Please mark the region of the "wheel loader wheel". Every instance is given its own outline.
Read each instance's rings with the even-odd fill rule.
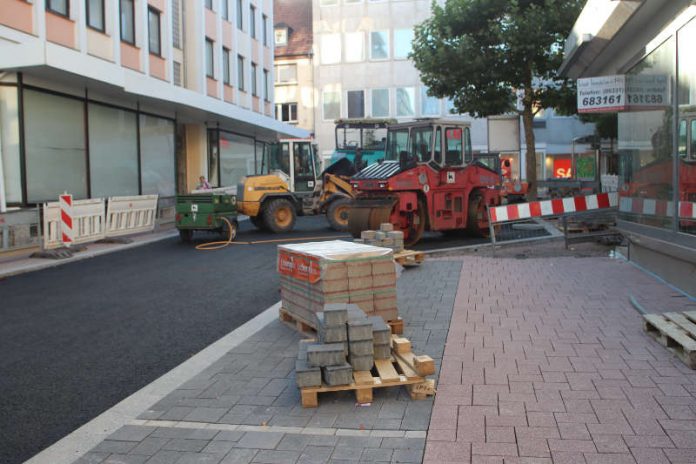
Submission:
[[[271,232],[278,233],[288,232],[293,229],[296,219],[295,209],[291,202],[285,199],[276,199],[270,201],[264,209],[263,212],[263,218],[265,224]]]
[[[485,203],[481,194],[475,193],[470,198],[467,216],[467,221],[466,230],[469,235],[479,237],[488,237],[489,235],[488,220]]]
[[[263,217],[263,213],[261,213],[257,216],[251,216],[249,217],[250,221],[257,229],[261,230],[265,230],[266,228]]]
[[[330,203],[329,207],[327,208],[326,215],[331,228],[337,231],[348,231],[348,226],[351,202],[350,198],[339,198]]]

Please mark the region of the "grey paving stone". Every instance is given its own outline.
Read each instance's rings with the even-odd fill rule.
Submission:
[[[384,448],[367,448],[363,450],[360,460],[364,462],[369,462],[384,461],[388,462],[392,459],[393,450]]]
[[[392,462],[399,463],[418,463],[422,462],[423,458],[423,449],[396,449],[393,453]]]
[[[303,451],[298,459],[297,464],[323,464],[329,461],[331,455],[333,451],[333,446],[307,446]]]
[[[98,452],[90,451],[82,456],[73,463],[76,464],[99,464],[103,462],[111,453],[105,452]]]
[[[237,442],[243,436],[245,432],[234,430],[235,431],[229,430],[221,431],[216,435],[214,436],[213,440],[216,441],[220,440],[223,441],[228,441]]]
[[[255,449],[251,449],[235,448],[230,451],[222,460],[219,464],[246,464],[250,463],[259,450]]]
[[[171,408],[170,408],[163,413],[159,418],[159,420],[182,420],[196,408],[190,407],[176,406]]]
[[[257,455],[253,458],[252,463],[269,464],[292,464],[296,463],[300,456],[300,452],[296,451],[267,450],[262,450],[257,453]]]
[[[382,439],[381,448],[406,449],[418,449],[422,450],[425,445],[425,438],[391,438],[387,437]]]
[[[90,451],[122,454],[126,454],[137,445],[135,442],[123,441],[115,441],[107,439],[99,444],[94,448]]]
[[[146,456],[138,455],[113,454],[111,454],[107,459],[103,461],[103,464],[142,464],[150,457]]]
[[[218,434],[218,431],[211,429],[200,429],[165,427],[161,427],[151,433],[150,437],[169,438],[177,438],[200,439],[208,440],[211,439]]]
[[[209,442],[207,446],[202,450],[203,453],[207,453],[218,454],[222,456],[228,453],[231,449],[235,448],[236,442],[230,441],[214,440]]]
[[[200,451],[208,445],[209,441],[201,439],[193,439],[173,438],[161,448],[165,450],[180,451]]]
[[[302,451],[310,442],[310,435],[290,434],[286,434],[279,443],[275,449],[279,450]]]
[[[154,431],[156,430],[156,427],[142,426],[131,425],[127,425],[122,427],[108,437],[108,439],[112,440],[121,441],[134,441],[138,442],[144,439]]]
[[[334,448],[331,458],[332,462],[335,460],[340,460],[356,462],[360,460],[360,457],[362,453],[362,449],[358,448],[338,446]]]
[[[158,452],[169,440],[169,438],[147,437],[142,441],[134,448],[130,452],[130,454],[146,455],[151,456]]]
[[[383,439],[379,437],[369,437],[343,436],[339,436],[338,439],[337,447],[343,447],[366,448],[379,448]]]
[[[176,462],[183,454],[183,453],[176,451],[160,450],[156,454],[146,461],[146,464],[171,464]]]
[[[244,436],[238,442],[237,446],[243,448],[268,449],[275,449],[279,442],[280,442],[284,435],[283,433],[273,432],[246,432]]]
[[[224,455],[222,454],[198,453],[190,453],[186,452],[175,464],[218,464],[222,459]]]
[[[198,422],[204,422],[215,423],[223,416],[228,412],[229,408],[219,408],[203,407],[199,407],[195,409],[183,419],[187,421]]]

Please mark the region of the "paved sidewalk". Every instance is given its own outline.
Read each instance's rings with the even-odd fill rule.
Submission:
[[[696,463],[696,373],[643,333],[640,315],[631,307],[627,296],[632,295],[649,311],[696,309],[695,304],[626,262],[604,258],[555,258],[528,260],[465,257],[426,445],[424,463],[557,463],[619,463]]]
[[[319,395],[319,408],[302,409],[293,371],[300,334],[276,320],[235,348],[102,442],[76,462],[83,463],[178,463],[325,463],[362,462],[421,462],[433,400],[412,401],[401,387],[375,389],[373,403],[366,407],[356,406],[354,392],[343,392]],[[414,351],[430,354],[438,364],[443,352],[461,269],[461,262],[431,261],[418,268],[404,272],[399,281],[400,312],[407,322],[405,335],[411,339]]]

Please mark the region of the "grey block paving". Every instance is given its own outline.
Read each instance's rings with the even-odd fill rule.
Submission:
[[[138,419],[158,421],[182,421],[200,423],[200,428],[130,425],[123,427],[76,462],[80,464],[101,464],[108,462],[158,464],[213,464],[286,463],[309,464],[351,462],[422,462],[425,438],[403,438],[403,431],[426,431],[429,425],[433,399],[412,402],[403,388],[374,389],[372,405],[368,407],[357,407],[353,391],[319,394],[319,407],[307,409],[300,407],[300,395],[295,383],[295,362],[301,335],[279,322],[273,322],[144,412]],[[461,261],[428,261],[421,266],[404,272],[398,283],[399,311],[405,322],[405,336],[411,340],[413,352],[431,355],[439,371],[461,269]],[[302,434],[292,430],[268,431],[224,430],[224,424],[305,428]]]

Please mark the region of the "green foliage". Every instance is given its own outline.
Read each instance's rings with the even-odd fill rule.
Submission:
[[[524,108],[529,109],[551,107],[563,109],[571,105],[574,91],[568,81],[559,77],[557,71],[563,59],[563,44],[584,2],[580,0],[447,0],[444,6],[433,3],[431,17],[416,27],[411,58],[420,72],[423,83],[428,86],[433,96],[453,98],[456,111],[482,117],[516,111],[516,91],[522,91]]]

